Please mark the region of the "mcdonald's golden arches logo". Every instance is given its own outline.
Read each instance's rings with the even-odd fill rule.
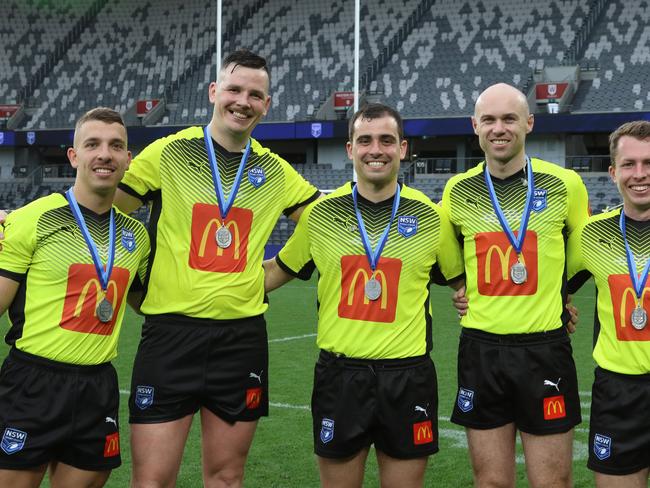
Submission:
[[[104,324],[98,319],[96,310],[104,295],[93,264],[74,264],[69,267],[66,292],[60,326],[65,329],[86,333],[104,335],[110,335],[113,331],[124,297],[129,285],[130,273],[126,268],[114,266],[106,292],[106,297],[112,304],[115,311],[110,322]]]
[[[372,301],[365,296],[365,285],[372,275],[365,255],[341,256],[341,295],[338,310],[339,317],[359,320],[390,323],[394,321],[397,307],[398,289],[402,263],[400,259],[381,257],[375,273],[375,278],[381,283],[382,293],[378,300]]]
[[[246,268],[248,243],[254,213],[249,209],[232,207],[224,224],[229,230],[233,238],[232,244],[227,249],[222,249],[216,244],[215,233],[222,223],[218,206],[210,204],[198,203],[192,207],[191,239],[189,257],[189,264],[191,268],[199,270],[226,273],[242,272]]]
[[[415,445],[427,444],[433,442],[434,438],[431,420],[425,421],[413,424],[413,441]]]
[[[544,398],[543,404],[544,414],[544,420],[551,420],[566,417],[566,411],[564,399],[563,395],[556,396]]]
[[[510,267],[517,262],[517,255],[504,232],[493,232],[479,233],[475,235],[478,290],[481,295],[490,296],[513,296],[532,295],[536,293],[538,284],[538,264],[537,233],[529,230],[526,234],[521,255],[522,264],[526,266],[528,274],[528,280],[519,286],[510,280]]]
[[[260,405],[262,397],[262,387],[256,387],[247,389],[246,396],[246,409],[257,409]]]
[[[631,324],[631,313],[637,305],[637,298],[628,274],[608,275],[608,282],[612,304],[613,318],[618,341],[650,341],[650,327],[646,327],[641,330],[636,330]],[[645,287],[642,293],[641,302],[646,311],[650,312],[650,287]]]
[[[116,456],[120,454],[119,433],[115,431],[115,433],[107,435],[105,440],[104,457],[112,457]]]

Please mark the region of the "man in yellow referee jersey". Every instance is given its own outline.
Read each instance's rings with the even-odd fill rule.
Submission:
[[[293,235],[275,259],[265,262],[267,292],[295,277],[306,279],[318,268],[318,328],[317,343],[321,351],[316,365],[312,406],[314,448],[318,458],[322,486],[332,488],[361,488],[370,445],[374,443],[382,487],[413,488],[422,486],[428,457],[438,451],[437,417],[438,405],[435,368],[429,356],[433,340],[429,285],[434,281],[441,284],[462,279],[463,270],[459,246],[445,212],[422,193],[398,182],[399,161],[405,157],[407,147],[400,115],[392,108],[379,104],[369,104],[358,111],[350,121],[348,155],[353,162],[358,178],[357,184],[347,183],[306,209]]]
[[[470,305],[463,318],[458,357],[458,392],[451,421],[466,427],[470,456],[477,486],[515,486],[515,435],[520,432],[526,464],[526,470],[531,486],[571,487],[573,427],[581,421],[576,372],[569,338],[565,326],[570,320],[566,310],[565,239],[588,217],[588,201],[586,189],[577,173],[527,155],[524,141],[535,125],[525,95],[511,85],[497,84],[486,89],[477,99],[472,123],[486,160],[466,172],[452,177],[445,188],[442,202],[463,245],[467,287],[462,292]]]
[[[96,108],[83,115],[76,124],[73,147],[66,153],[77,172],[74,186],[64,193],[55,193],[37,200],[11,213],[6,220],[4,245],[0,255],[0,314],[8,310],[11,327],[5,339],[11,348],[0,373],[0,487],[38,487],[49,465],[52,488],[103,486],[112,470],[121,464],[118,411],[119,395],[116,373],[110,362],[116,356],[118,339],[128,292],[145,281],[149,250],[148,234],[142,224],[112,206],[113,196],[131,158],[127,145],[127,133],[120,115],[109,108]]]
[[[203,475],[205,487],[242,486],[246,459],[259,418],[268,412],[268,359],[262,263],[265,245],[281,213],[297,221],[305,205],[320,196],[318,190],[304,180],[288,163],[251,138],[252,131],[265,115],[270,103],[268,70],[264,58],[242,49],[225,57],[217,81],[210,84],[208,94],[214,108],[211,121],[204,127],[192,127],[154,142],[135,157],[116,194],[116,206],[130,212],[146,202],[151,202],[150,230],[152,250],[141,310],[146,315],[141,341],[134,364],[129,405],[133,462],[133,487],[174,486],[194,413],[200,412],[201,422]]]
[[[590,276],[594,277],[597,290],[597,313],[595,320],[593,357],[597,364],[591,402],[588,465],[595,473],[597,488],[619,487],[624,488],[647,487],[650,468],[650,335],[647,315],[650,311],[650,294],[647,281],[650,264],[650,121],[636,121],[624,124],[609,136],[611,163],[609,172],[623,199],[623,206],[592,217],[570,237],[568,247],[568,260],[569,293],[575,292]]]

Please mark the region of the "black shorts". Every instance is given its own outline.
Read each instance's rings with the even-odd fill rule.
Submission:
[[[198,319],[175,315],[161,315],[146,317],[133,369],[129,406],[131,423],[158,423],[172,421],[197,412],[200,407],[205,407],[227,422],[252,421],[268,414],[268,348],[266,326],[263,316],[225,321]]]
[[[581,415],[575,364],[572,355],[571,343],[565,328],[561,328],[552,331],[528,334],[498,335],[477,330],[464,328],[460,338],[458,358],[458,390],[451,421],[457,424],[474,429],[493,429],[513,422],[520,431],[536,435],[553,434],[567,432],[581,422]]]
[[[315,367],[312,406],[313,429],[315,452],[318,456],[329,458],[344,458],[352,456],[374,443],[376,448],[392,457],[400,459],[412,459],[430,455],[438,452],[438,437],[437,414],[438,405],[436,372],[429,355],[415,358],[387,360],[358,360],[341,357],[322,351]]]
[[[600,473],[612,475],[626,475],[635,473],[650,466],[650,375],[627,375],[596,368],[594,384],[592,390],[592,398],[590,422],[588,467],[592,470]]]
[[[119,392],[116,372],[110,363],[93,366],[78,366],[57,362],[22,352],[14,348],[3,363],[0,375],[0,469],[30,469],[55,460],[83,470],[98,471],[113,470],[121,465],[118,422]]]

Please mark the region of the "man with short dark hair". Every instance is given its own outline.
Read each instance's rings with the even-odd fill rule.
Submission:
[[[322,486],[334,488],[361,487],[370,444],[375,446],[382,488],[413,488],[422,486],[428,457],[438,451],[437,418],[438,405],[436,373],[429,354],[432,347],[432,319],[429,290],[430,283],[460,282],[463,271],[460,250],[445,212],[422,193],[398,182],[400,160],[406,156],[407,142],[403,136],[402,119],[396,111],[382,104],[370,104],[360,109],[351,119],[347,151],[358,176],[357,184],[347,183],[306,209],[293,235],[276,258],[265,262],[265,288],[270,291],[295,277],[306,279],[318,268],[318,345],[321,351],[316,367],[312,403],[313,433]]]
[[[282,213],[297,221],[305,205],[320,196],[317,189],[305,181],[289,164],[250,137],[253,130],[267,112],[270,103],[269,76],[264,58],[242,49],[225,57],[217,81],[210,84],[208,96],[215,109],[207,127],[192,127],[152,143],[135,158],[116,193],[116,206],[131,212],[147,201],[152,202],[150,229],[153,245],[148,279],[141,308],[145,316],[142,338],[135,360],[129,401],[133,460],[133,486],[174,486],[194,413],[201,413],[203,478],[206,487],[242,486],[246,459],[259,418],[268,412],[268,357],[262,263],[264,247],[278,218]]]
[[[515,438],[518,429],[522,441],[528,479],[532,487],[572,487],[571,469],[573,429],[581,420],[576,371],[569,338],[565,326],[569,324],[565,283],[565,240],[588,216],[587,190],[576,173],[525,154],[525,140],[535,124],[525,95],[512,86],[500,82],[484,90],[477,99],[472,124],[486,160],[464,173],[452,177],[445,187],[442,202],[463,245],[466,274],[466,295],[469,307],[463,318],[458,357],[458,392],[451,421],[465,426],[476,486],[515,486]]]
[[[5,339],[12,346],[0,374],[0,487],[39,487],[49,464],[52,488],[103,486],[112,470],[121,464],[118,422],[119,393],[116,373],[110,362],[116,356],[118,339],[129,290],[139,289],[145,280],[149,250],[148,234],[141,223],[112,207],[114,192],[131,159],[127,146],[127,133],[120,115],[109,108],[96,108],[83,115],[76,124],[73,147],[68,149],[68,158],[77,172],[74,186],[64,194],[55,193],[37,200],[10,214],[5,223],[4,247],[0,253],[0,314],[8,309],[11,328]]]
[[[574,293],[590,276],[594,277],[597,293],[593,357],[597,364],[592,393],[590,422],[588,467],[594,471],[597,488],[622,487],[647,487],[650,470],[650,337],[648,318],[650,307],[647,279],[650,266],[650,121],[636,121],[624,124],[610,135],[611,177],[623,199],[623,206],[592,217],[570,237],[568,245],[568,262],[569,292]]]

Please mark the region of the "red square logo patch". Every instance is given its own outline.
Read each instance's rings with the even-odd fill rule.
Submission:
[[[106,323],[101,322],[97,316],[96,309],[104,296],[93,264],[71,264],[68,271],[68,277],[65,298],[62,315],[59,326],[65,329],[88,334],[111,335],[118,317],[123,300],[128,290],[130,275],[128,268],[114,267],[106,291],[106,297],[112,304],[114,311],[112,319]]]
[[[106,438],[104,452],[104,457],[112,457],[116,456],[120,454],[119,433],[115,431],[115,433],[107,435]]]
[[[430,420],[413,424],[413,441],[415,445],[427,444],[433,442],[433,437],[432,424]]]
[[[566,411],[564,399],[563,395],[556,396],[544,398],[543,404],[544,414],[544,420],[551,420],[566,417]]]
[[[191,239],[189,261],[189,266],[194,269],[204,271],[226,273],[237,273],[242,272],[246,269],[248,244],[253,218],[253,213],[250,209],[232,207],[224,224],[231,234],[233,243],[225,250],[218,246],[214,235],[221,224],[221,219],[218,206],[204,203],[196,203],[192,210]]]
[[[256,409],[260,406],[262,395],[262,387],[257,387],[255,388],[249,388],[246,393],[246,409]]]

